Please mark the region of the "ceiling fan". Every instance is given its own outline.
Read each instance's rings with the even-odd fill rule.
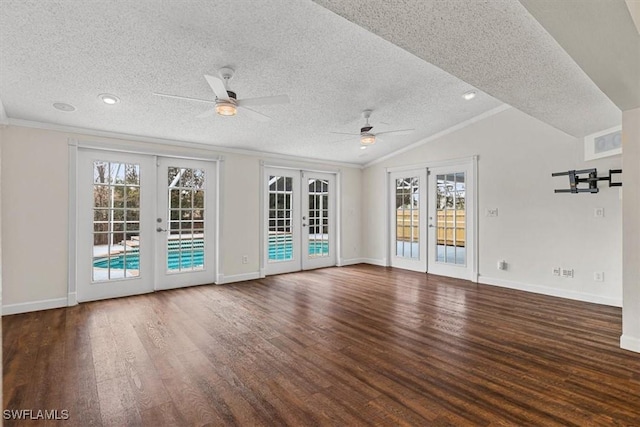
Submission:
[[[213,116],[215,114],[222,116],[236,116],[238,108],[247,116],[259,121],[267,121],[271,118],[247,107],[254,106],[281,104],[290,103],[288,95],[283,95],[253,98],[237,99],[236,93],[229,88],[229,81],[233,78],[234,70],[228,67],[219,70],[220,77],[208,75],[203,75],[216,96],[216,100],[209,100],[176,95],[161,93],[154,93],[152,94],[161,97],[173,98],[206,103],[215,104],[214,108],[198,115],[196,117],[201,118]]]
[[[378,136],[385,135],[407,135],[412,133],[415,129],[408,129],[387,131],[375,133],[375,134],[370,131],[374,128],[369,122],[369,119],[373,110],[364,110],[362,113],[363,117],[365,120],[365,125],[361,128],[359,133],[353,133],[333,132],[330,133],[334,134],[349,135],[356,136],[360,136],[360,141],[362,148],[375,143]]]

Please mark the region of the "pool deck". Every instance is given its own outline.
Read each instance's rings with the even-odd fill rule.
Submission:
[[[138,240],[129,240],[125,242],[125,245],[120,244],[108,245],[93,245],[93,256],[94,258],[118,255],[124,252],[128,249],[132,248],[136,248],[140,245]]]

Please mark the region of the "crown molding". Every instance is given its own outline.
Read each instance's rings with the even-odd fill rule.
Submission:
[[[503,104],[501,105],[453,126],[428,137],[418,141],[372,161],[364,164],[363,169],[385,161],[403,153],[409,151],[447,135],[464,128],[472,124],[480,121],[504,111],[512,108],[514,108],[507,104]]]
[[[5,109],[1,99],[0,100],[0,127],[4,127],[8,125],[9,120]]]
[[[152,143],[182,147],[224,153],[244,155],[256,157],[284,160],[295,162],[327,165],[359,169],[363,169],[363,165],[355,163],[334,161],[275,153],[225,147],[202,143],[182,141],[136,135],[106,131],[34,121],[9,118],[7,124],[13,126],[55,131],[82,135],[131,141]]]

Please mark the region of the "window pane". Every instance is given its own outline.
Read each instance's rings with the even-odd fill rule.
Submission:
[[[93,264],[92,277],[94,281],[101,281],[126,278],[139,276],[139,253],[140,249],[139,228],[139,210],[140,198],[139,194],[140,174],[140,165],[126,163],[95,161],[93,173],[95,186],[93,190],[94,204],[98,209],[94,209]]]
[[[407,177],[395,180],[396,197],[396,256],[411,258],[419,258],[419,229],[420,225],[419,216],[419,177]]]

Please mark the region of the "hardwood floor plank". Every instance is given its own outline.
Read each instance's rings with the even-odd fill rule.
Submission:
[[[147,409],[141,412],[142,425],[160,427],[183,426],[189,424],[180,414],[173,402],[168,402],[158,406]]]
[[[65,426],[137,425],[266,425],[318,425],[541,426],[640,425],[640,355],[620,349],[621,309],[390,268],[358,265],[288,274],[223,286],[203,286],[85,304],[81,306],[3,317],[4,408],[9,409],[68,409],[71,415]],[[58,425],[52,421],[9,422],[5,425]]]
[[[142,421],[139,409],[136,405],[134,396],[129,384],[128,379],[124,376],[101,380],[97,385],[101,411],[102,425],[109,426],[142,425]]]

